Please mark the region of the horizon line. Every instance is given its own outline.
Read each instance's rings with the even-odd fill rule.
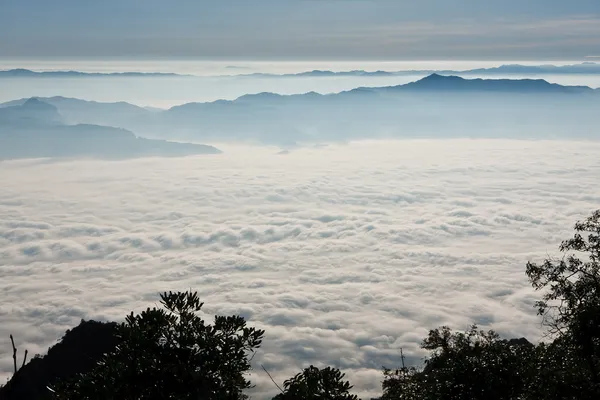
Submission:
[[[363,72],[371,74],[378,72],[394,74],[399,74],[411,72],[432,74],[433,73],[466,73],[478,70],[492,69],[502,67],[512,67],[516,66],[531,67],[564,67],[582,65],[587,61],[570,61],[575,64],[566,64],[562,65],[552,64],[519,64],[519,61],[507,61],[487,67],[473,67],[468,69],[458,68],[447,68],[433,67],[429,69],[415,67],[412,69],[397,69],[393,70],[360,68],[348,69],[336,69],[331,66],[327,68],[319,68],[307,69],[296,72],[261,72],[259,71],[243,73],[234,73],[230,74],[224,73],[203,75],[195,73],[187,73],[170,71],[150,70],[116,70],[108,71],[77,69],[75,65],[74,68],[61,68],[43,69],[32,67],[20,67],[14,66],[7,69],[0,69],[0,73],[6,73],[16,71],[24,71],[31,72],[35,74],[67,74],[71,73],[85,75],[131,75],[135,74],[142,75],[159,75],[185,77],[247,77],[255,75],[266,75],[276,77],[295,76],[299,76],[313,72],[330,72],[336,74],[340,74],[356,72]],[[224,69],[236,69],[243,70],[246,68],[242,66],[229,65],[224,67]],[[586,58],[600,58],[600,56],[586,56]]]

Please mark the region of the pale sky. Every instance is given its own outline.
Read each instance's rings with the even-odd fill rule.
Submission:
[[[101,0],[0,0],[0,59],[23,58],[167,58],[248,59],[300,59],[395,60],[460,59],[482,60],[491,59],[576,59],[600,55],[600,0],[292,0]]]

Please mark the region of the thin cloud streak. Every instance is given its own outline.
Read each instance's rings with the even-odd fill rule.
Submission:
[[[249,2],[204,2],[181,1],[176,6],[158,1],[147,1],[141,4],[111,0],[98,3],[86,3],[61,0],[62,7],[37,0],[23,1],[9,0],[0,4],[0,36],[11,39],[0,41],[0,52],[6,57],[103,57],[138,58],[142,57],[232,59],[432,59],[438,57],[457,59],[504,59],[525,57],[529,59],[566,59],[579,58],[594,52],[598,45],[600,10],[596,1],[579,0],[568,5],[545,1],[531,2],[504,1],[501,5],[491,2],[433,0],[418,2],[368,1],[282,1],[260,0]],[[541,47],[530,46],[527,51],[508,47],[514,41],[543,42]],[[468,46],[474,41],[495,49],[496,54]],[[550,47],[554,40],[563,37],[572,38],[573,42]]]

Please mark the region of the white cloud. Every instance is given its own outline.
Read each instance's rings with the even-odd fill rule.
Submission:
[[[4,296],[0,306],[0,370],[7,375],[11,368],[9,333],[14,333],[21,348],[40,353],[82,318],[121,318],[127,313],[156,303],[158,291],[198,289],[208,314],[240,313],[256,326],[266,329],[266,342],[254,361],[264,364],[279,382],[313,362],[342,366],[361,394],[379,392],[382,366],[399,366],[399,348],[415,362],[423,355],[417,346],[429,329],[446,323],[461,330],[474,321],[508,335],[540,339],[541,333],[533,305],[536,297],[528,286],[524,272],[525,261],[556,252],[559,242],[570,235],[573,223],[599,206],[600,144],[580,142],[438,140],[428,141],[367,142],[298,151],[282,157],[272,148],[232,148],[217,156],[170,159],[144,159],[118,162],[30,160],[0,163],[0,290]],[[259,393],[273,392],[274,386],[259,368],[253,377]]]

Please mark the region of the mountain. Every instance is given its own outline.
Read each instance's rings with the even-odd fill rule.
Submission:
[[[460,72],[463,74],[470,75],[476,74],[481,75],[494,75],[498,74],[513,75],[528,75],[535,74],[539,75],[560,74],[600,74],[600,64],[592,62],[586,62],[578,64],[560,66],[550,65],[528,66],[516,64],[506,65],[502,65],[498,67],[490,68],[474,69]]]
[[[56,106],[43,102],[35,98],[32,98],[25,101],[20,105],[13,105],[6,107],[0,108],[0,123],[13,123],[18,124],[35,123],[58,124],[63,122],[63,118],[59,113]]]
[[[395,89],[421,91],[449,91],[472,92],[482,92],[486,91],[497,92],[530,93],[593,93],[594,90],[586,86],[565,86],[550,83],[542,79],[523,79],[519,80],[501,79],[466,79],[456,76],[445,76],[437,74],[431,74],[431,75],[415,82],[395,87]]]
[[[598,130],[600,119],[596,110],[600,107],[600,92],[584,87],[555,85],[542,80],[469,80],[458,77],[433,74],[414,83],[388,87],[372,88],[366,87],[335,94],[321,95],[313,92],[300,95],[285,96],[269,93],[246,95],[235,100],[206,103],[190,103],[161,112],[154,126],[168,126],[171,132],[185,139],[198,138],[205,140],[246,140],[283,146],[328,141],[341,141],[387,137],[421,138],[426,137],[496,137],[529,138],[600,138]]]
[[[279,74],[269,73],[253,73],[233,75],[225,75],[228,77],[255,78],[298,78],[309,77],[313,78],[328,77],[374,77],[391,76],[414,75],[421,75],[436,72],[434,71],[399,71],[395,72],[385,71],[368,71],[362,70],[342,71],[320,70],[313,70],[311,71],[307,71],[296,73]]]
[[[461,77],[433,74],[418,81],[404,85],[385,87],[365,87],[339,93],[323,95],[313,92],[294,95],[281,95],[273,93],[248,94],[231,101],[222,100],[206,103],[188,103],[165,110],[149,110],[126,103],[98,103],[73,99],[57,98],[39,99],[56,107],[66,122],[72,124],[91,124],[120,127],[152,139],[208,142],[241,141],[290,147],[305,144],[379,138],[444,138],[448,137],[515,138],[563,138],[600,139],[600,115],[597,111],[600,106],[600,91],[580,86],[563,86],[536,79],[509,80],[505,79],[466,79]]]
[[[182,75],[174,73],[165,73],[151,72],[147,73],[143,72],[125,72],[103,73],[98,73],[75,71],[31,71],[33,70],[19,68],[19,69],[4,70],[0,72],[0,78],[35,78],[39,77],[42,78],[46,77],[57,78],[72,78],[95,77],[167,77],[188,76],[190,75]]]
[[[77,78],[110,77],[199,77],[198,75],[152,72],[110,72],[105,73],[93,72],[71,71],[35,71],[27,69],[20,68],[8,70],[0,70],[0,78]],[[299,73],[289,74],[250,73],[235,75],[224,75],[228,76],[253,77],[317,77],[340,76],[391,76],[401,74],[401,72],[376,71],[372,72],[361,70],[336,72],[325,70],[314,70]],[[227,69],[242,70],[247,69],[242,67],[230,67],[225,68]]]
[[[130,121],[138,119],[142,120],[152,118],[152,114],[159,109],[149,109],[124,102],[109,103],[90,101],[59,96],[53,97],[38,97],[37,99],[43,102],[54,106],[58,109],[66,124],[75,124],[82,123],[103,125],[120,126],[127,125],[127,121]],[[21,105],[30,99],[24,98],[0,104],[0,111],[4,107]]]
[[[149,139],[138,137],[126,129],[90,124],[66,125],[56,106],[32,97],[20,105],[13,105],[0,108],[0,159],[51,157],[76,157],[80,156],[95,157],[124,158],[147,156],[180,156],[202,154],[217,154],[219,150],[211,146]]]
[[[591,75],[600,74],[600,63],[587,62],[577,64],[557,66],[553,65],[528,65],[512,64],[489,68],[481,68],[465,70],[433,70],[373,71],[357,70],[345,71],[315,70],[296,73],[279,74],[269,73],[251,73],[232,75],[221,75],[222,77],[277,78],[322,77],[373,77],[429,75],[435,73],[443,75],[457,75],[461,76],[476,75],[541,75],[564,74],[582,74]],[[75,71],[34,71],[27,69],[20,68],[0,71],[0,78],[77,78],[110,77],[180,77],[197,78],[197,75],[154,72],[126,72],[98,73]],[[228,66],[226,70],[243,70],[248,68]]]
[[[383,71],[375,71],[371,72],[362,70],[344,71],[338,72],[318,70],[309,71],[295,74],[289,74],[288,76],[304,77],[302,76],[316,77],[339,76],[393,76],[398,73]]]
[[[429,75],[433,74],[466,76],[473,75],[541,75],[564,74],[582,74],[591,75],[600,74],[600,63],[588,62],[578,64],[558,66],[552,65],[543,65],[533,66],[514,64],[500,66],[491,68],[481,68],[466,70],[415,70],[393,71],[367,71],[363,70],[343,71],[319,70],[308,71],[297,73],[279,74],[257,73],[238,75],[248,77],[272,77],[277,78],[312,77],[341,77],[345,76],[362,77],[401,76]]]

